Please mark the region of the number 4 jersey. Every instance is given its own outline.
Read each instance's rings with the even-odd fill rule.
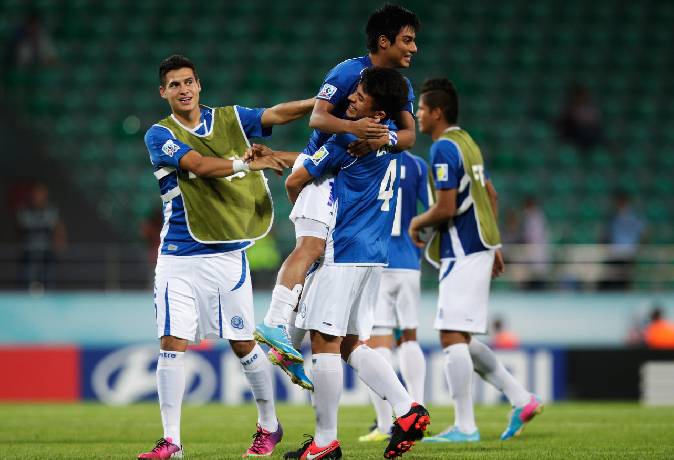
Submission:
[[[397,203],[400,169],[399,154],[390,154],[386,148],[359,158],[351,157],[347,151],[348,144],[355,141],[356,137],[350,134],[333,136],[305,162],[304,166],[315,179],[331,174],[335,176],[334,192],[336,210],[334,226],[326,244],[325,264],[369,266],[387,266],[392,226]]]

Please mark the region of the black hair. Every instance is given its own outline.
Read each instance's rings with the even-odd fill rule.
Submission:
[[[198,77],[195,66],[191,60],[184,56],[175,54],[175,55],[170,56],[162,61],[159,67],[159,78],[161,86],[165,86],[165,77],[168,72],[182,68],[191,68],[197,81]]]
[[[372,67],[366,69],[362,72],[360,82],[363,88],[363,91],[373,99],[373,109],[378,110],[383,110],[386,114],[386,118],[395,118],[407,101],[408,95],[408,86],[406,81],[402,75],[397,70],[389,68]]]
[[[458,120],[459,106],[458,95],[455,87],[452,82],[445,78],[427,79],[422,86],[419,97],[423,97],[424,102],[431,110],[437,108],[441,109],[446,121],[450,124],[456,124]]]
[[[404,27],[408,26],[416,32],[420,29],[421,25],[418,16],[413,12],[399,5],[386,4],[371,14],[366,25],[367,47],[370,52],[375,53],[379,50],[378,41],[380,36],[384,35],[391,43],[395,42],[397,36]]]

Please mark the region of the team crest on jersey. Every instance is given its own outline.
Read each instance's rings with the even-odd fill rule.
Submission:
[[[321,148],[314,153],[311,157],[312,162],[316,165],[318,165],[329,153],[325,146],[322,146]]]
[[[444,181],[448,180],[448,164],[436,164],[435,166],[436,180],[439,181]]]
[[[161,148],[164,153],[170,157],[173,157],[174,154],[180,150],[180,147],[176,144],[170,139],[168,139]]]
[[[322,87],[317,96],[315,97],[322,99],[330,100],[335,94],[337,90],[337,88],[331,84],[325,83]]]

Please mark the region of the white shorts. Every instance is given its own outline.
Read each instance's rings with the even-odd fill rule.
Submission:
[[[331,195],[332,189],[334,185],[334,177],[325,177],[314,181],[307,184],[300,193],[288,218],[295,224],[297,219],[304,218],[322,223],[329,228],[332,224],[334,213],[334,204]],[[308,158],[305,154],[299,154],[298,159],[303,156]],[[296,237],[302,236],[297,233],[297,223],[296,226]],[[315,236],[313,235],[301,235],[304,236]]]
[[[342,337],[349,335],[357,335],[362,340],[367,340],[370,336],[373,323],[373,307],[378,291],[382,267],[376,266],[353,266],[321,264],[318,269],[307,277],[296,321],[296,326],[306,330],[315,330],[330,335]]]
[[[438,304],[437,314],[434,325],[434,329],[483,334],[487,332],[487,316],[492,270],[495,252],[494,250],[487,250],[452,259],[443,259],[441,263]]]
[[[156,265],[154,290],[157,327],[157,337],[172,336],[195,342],[202,338],[222,338],[234,340],[252,340],[255,327],[251,279],[245,251],[234,251],[208,257],[194,257],[160,256]]]
[[[416,329],[419,324],[418,318],[421,299],[420,290],[420,270],[398,270],[385,268],[382,273],[379,291],[374,312],[374,326],[385,328]]]

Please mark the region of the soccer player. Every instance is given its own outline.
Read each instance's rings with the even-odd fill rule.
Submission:
[[[259,414],[257,430],[252,444],[245,455],[269,455],[283,435],[275,413],[271,368],[265,354],[253,339],[254,326],[252,289],[245,249],[267,233],[272,223],[272,202],[262,169],[282,170],[285,164],[276,156],[268,156],[246,163],[242,159],[250,138],[270,135],[272,125],[287,123],[308,113],[313,105],[312,99],[286,103],[266,109],[251,109],[239,106],[212,108],[199,105],[201,86],[194,64],[184,56],[172,55],[159,65],[160,95],[170,106],[171,114],[151,127],[146,133],[145,140],[161,193],[164,220],[155,275],[154,299],[160,348],[157,367],[157,384],[164,435],[151,451],[141,454],[137,458],[157,458],[182,457],[180,426],[181,405],[185,387],[184,355],[189,341],[197,341],[201,338],[227,338],[250,384]]]
[[[397,417],[390,442],[384,453],[385,458],[395,458],[410,449],[416,440],[420,439],[430,419],[426,409],[415,403],[398,379],[393,369],[381,355],[359,341],[369,338],[372,326],[372,311],[378,288],[382,266],[387,264],[389,243],[396,205],[400,169],[399,158],[385,147],[357,159],[348,154],[348,145],[357,138],[352,133],[334,136],[287,178],[286,187],[291,201],[295,201],[306,183],[326,175],[336,175],[334,187],[336,213],[334,226],[327,241],[324,262],[309,276],[295,325],[311,331],[313,391],[312,401],[316,417],[316,435],[294,452],[287,453],[284,458],[319,459],[341,458],[341,450],[337,435],[337,411],[343,384],[342,359],[350,365],[366,385],[391,404]],[[384,68],[368,68],[363,71],[361,81],[349,99],[346,115],[352,119],[373,118],[386,121],[396,114],[408,95],[407,83],[397,70]]]
[[[413,114],[414,94],[408,80],[408,96],[399,109],[395,128],[388,128],[371,117],[364,117],[357,120],[348,119],[345,115],[349,103],[348,98],[355,90],[363,70],[372,66],[390,68],[406,68],[410,66],[412,57],[417,51],[415,39],[421,23],[415,13],[399,6],[387,5],[372,13],[366,27],[368,54],[342,62],[330,71],[318,93],[310,120],[310,126],[314,129],[308,144],[296,162],[298,166],[321,148],[331,135],[350,133],[356,137],[348,149],[356,155],[362,155],[387,145],[396,150],[410,149],[415,142],[416,130]],[[298,349],[304,335],[304,331],[297,331],[291,326],[290,337],[286,328],[298,303],[307,272],[313,263],[323,255],[332,215],[332,203],[329,196],[334,181],[328,177],[307,185],[296,202],[290,217],[294,222],[296,234],[296,247],[284,262],[279,272],[269,308],[263,323],[256,328],[256,339],[271,346],[270,357],[273,363],[278,364],[292,377],[293,381],[306,388],[312,387],[300,364],[304,360]]]
[[[501,436],[502,441],[520,434],[525,424],[542,410],[542,401],[525,390],[501,364],[491,349],[475,338],[472,334],[485,334],[487,326],[487,307],[490,289],[490,279],[503,273],[505,265],[499,248],[501,244],[497,222],[497,195],[493,185],[486,173],[480,149],[467,132],[458,126],[458,95],[453,85],[448,79],[434,79],[425,82],[422,88],[417,115],[420,131],[431,136],[434,142],[431,148],[431,165],[435,179],[436,195],[435,204],[426,211],[412,219],[409,229],[411,237],[419,247],[425,246],[419,237],[420,230],[426,227],[439,228],[439,247],[432,241],[427,250],[430,262],[440,262],[440,276],[438,308],[434,327],[440,331],[440,341],[445,353],[445,374],[455,402],[455,425],[434,437],[424,438],[424,442],[464,442],[477,441],[481,438],[475,423],[472,398],[472,372],[476,371],[487,381],[503,392],[514,407],[508,426]]]
[[[390,241],[388,266],[383,269],[374,314],[374,325],[368,345],[379,353],[392,365],[394,340],[393,329],[400,329],[402,333],[398,350],[400,368],[407,390],[415,401],[423,405],[426,368],[425,357],[416,339],[416,330],[419,324],[418,317],[420,301],[420,263],[421,251],[411,239],[407,230],[411,219],[416,216],[418,203],[426,210],[433,199],[428,168],[423,159],[404,150],[398,157],[401,169],[397,203]],[[359,437],[359,441],[382,441],[389,438],[392,425],[391,406],[370,390],[370,397],[377,413],[376,426],[366,435]]]

